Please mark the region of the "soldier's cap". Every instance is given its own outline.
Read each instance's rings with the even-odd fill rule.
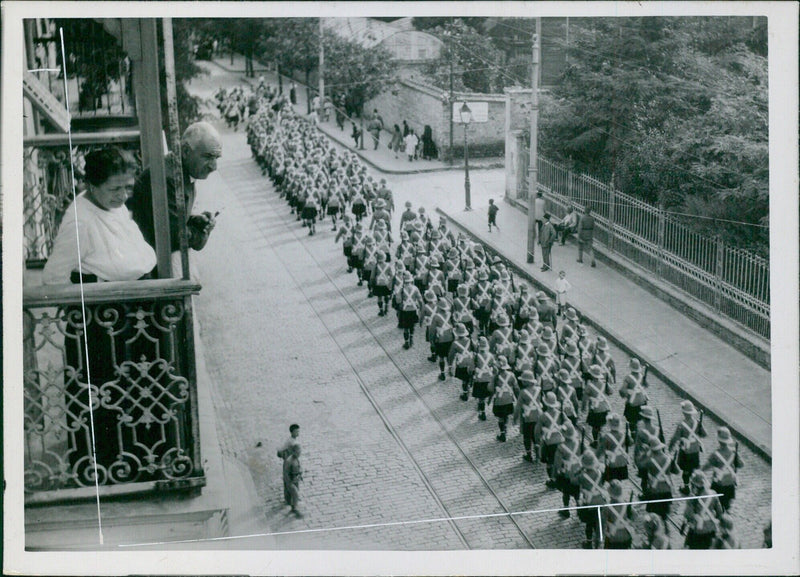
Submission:
[[[439,261],[438,256],[434,255],[429,258],[428,264],[429,268],[437,268],[439,265]]]
[[[654,410],[650,407],[645,405],[640,408],[639,416],[644,419],[651,420],[656,419],[656,414]]]
[[[658,451],[666,449],[666,445],[656,436],[652,436],[649,441],[649,447],[652,452]]]
[[[646,513],[644,517],[644,521],[643,523],[644,527],[648,532],[653,533],[663,531],[663,527],[661,519],[656,513]]]
[[[579,319],[577,314],[574,308],[568,308],[565,315],[567,319],[577,322],[578,322]]]
[[[495,255],[495,256],[492,260],[492,264],[502,264],[502,259],[499,255]]]
[[[551,377],[547,375],[543,375],[541,379],[540,386],[541,386],[542,392],[553,391],[555,387],[555,385]]]
[[[489,343],[487,338],[482,336],[478,338],[478,346],[484,348],[489,346]]]
[[[581,457],[581,465],[585,468],[589,468],[596,467],[599,463],[597,458],[595,454],[592,450],[587,450]]]
[[[468,295],[468,286],[464,284],[459,284],[457,288],[457,295],[463,297]]]
[[[458,256],[458,250],[454,247],[448,251],[448,258],[452,259],[456,259]]]
[[[519,379],[518,379],[520,383],[531,384],[535,382],[535,376],[531,370],[525,370],[520,373]]]
[[[405,271],[403,275],[403,278],[404,282],[413,282],[413,277],[410,271]]]
[[[573,341],[568,341],[565,346],[564,351],[567,356],[571,356],[576,357],[580,354],[577,346]]]
[[[372,236],[368,236],[367,238],[366,236],[365,243],[368,244],[374,244],[375,240]]]
[[[640,362],[638,358],[632,357],[630,363],[630,369],[632,373],[640,373],[642,369],[641,363]]]
[[[488,275],[487,271],[482,269],[478,274],[479,281],[480,280],[488,280]]]
[[[425,208],[422,206],[420,206],[418,210],[418,212],[424,214],[425,212]]]
[[[406,240],[409,238],[408,233],[404,230],[403,229],[400,233],[400,236],[401,240]]]
[[[405,204],[406,208],[410,208],[412,207],[412,203],[410,201],[406,201]]]
[[[504,327],[509,325],[509,319],[507,315],[503,314],[504,315],[500,315],[498,319],[496,320],[496,324],[501,327]]]
[[[507,357],[504,355],[500,355],[497,360],[499,368],[504,369],[508,369],[510,368]]]
[[[446,298],[441,298],[438,300],[437,307],[440,309],[447,309],[451,306],[450,305]]]
[[[719,443],[728,445],[736,443],[735,442],[728,427],[724,426],[719,428],[717,434]]]
[[[430,289],[426,291],[424,295],[424,299],[429,302],[435,302],[437,299],[436,294]]]
[[[463,261],[465,268],[474,268],[474,262],[473,260],[469,258],[465,258]]]
[[[440,238],[440,234],[439,230],[434,228],[434,229],[431,230],[430,236],[432,239],[435,238]]]
[[[623,495],[623,487],[621,483],[618,479],[612,479],[609,484],[609,495],[611,499],[618,500],[622,499]]]
[[[544,326],[544,327],[542,331],[541,338],[544,340],[552,340],[554,336],[553,330],[552,330],[551,326],[548,325]]]
[[[592,377],[596,379],[600,379],[603,377],[602,368],[598,365],[593,365],[589,367],[589,372]]]
[[[706,487],[708,483],[708,480],[704,472],[700,469],[696,469],[691,475],[690,484],[696,487]]]
[[[518,338],[519,342],[528,342],[530,338],[530,333],[524,328],[519,331]]]
[[[556,379],[563,383],[571,383],[572,379],[568,371],[564,367],[555,374]]]
[[[455,336],[459,337],[463,337],[468,336],[468,332],[464,324],[462,323],[457,323],[455,327],[454,332]]]
[[[732,518],[729,514],[725,513],[720,517],[720,526],[724,529],[728,531],[734,530],[734,523]]]
[[[383,251],[379,251],[376,256],[377,260],[381,261],[385,261],[386,259],[386,255]]]
[[[533,367],[531,361],[526,359],[527,360],[522,360],[518,361],[518,369],[520,373],[524,372],[525,371],[532,371]]]
[[[598,349],[604,351],[608,350],[609,346],[605,337],[601,336],[597,336],[597,342],[596,344]]]
[[[538,355],[547,356],[550,354],[550,350],[548,346],[542,343],[537,346],[536,351]]]
[[[582,324],[578,326],[578,331],[579,335],[584,336],[587,334],[588,334],[588,329]]]
[[[553,391],[548,391],[543,398],[543,404],[548,407],[553,408],[558,408],[559,404],[556,396]]]
[[[423,230],[423,225],[421,221],[417,220],[413,222],[413,225],[414,229],[419,232]]]
[[[681,410],[684,415],[693,415],[697,413],[697,411],[693,404],[690,400],[685,400],[681,402]]]

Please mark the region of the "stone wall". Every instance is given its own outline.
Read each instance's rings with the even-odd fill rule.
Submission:
[[[523,133],[528,133],[530,128],[531,102],[532,89],[508,88],[505,91],[506,102],[505,109],[505,195],[511,199],[518,199],[524,186],[528,165],[527,158],[522,158],[527,151],[525,139]]]

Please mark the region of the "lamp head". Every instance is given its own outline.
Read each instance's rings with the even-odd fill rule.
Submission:
[[[460,115],[462,123],[469,124],[471,120],[471,110],[465,101],[460,110]]]

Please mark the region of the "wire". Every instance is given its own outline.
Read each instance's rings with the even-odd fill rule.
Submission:
[[[100,507],[99,478],[98,470],[92,396],[92,381],[90,371],[89,348],[86,314],[86,309],[80,247],[80,238],[78,224],[77,194],[75,181],[74,164],[70,158],[70,166],[72,183],[73,203],[73,209],[75,218],[76,238],[76,243],[78,255],[78,268],[84,345],[86,369],[89,415],[93,458],[99,538],[99,543],[103,544],[102,520]],[[64,71],[65,104],[69,121],[68,130],[67,129],[70,157],[73,149],[71,134],[71,115],[69,107],[68,78],[67,74],[63,28],[59,28],[61,41],[62,64]]]

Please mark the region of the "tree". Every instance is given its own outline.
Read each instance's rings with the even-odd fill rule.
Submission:
[[[738,246],[767,246],[766,229],[713,221],[717,218],[763,225],[768,219],[768,118],[767,67],[752,19],[678,18],[642,18],[634,19],[598,19],[572,29],[569,66],[555,87],[546,112],[540,115],[540,146],[544,152],[608,182],[612,177],[620,190],[681,213],[703,217],[686,220],[696,229],[721,234]]]
[[[446,90],[450,84],[450,70],[454,71],[453,84],[454,90],[487,93],[500,90],[508,81],[509,77],[502,67],[503,55],[492,43],[491,39],[465,23],[463,19],[447,19],[445,22],[427,31],[443,40],[444,49],[437,60],[428,65],[425,72],[436,86]]]

